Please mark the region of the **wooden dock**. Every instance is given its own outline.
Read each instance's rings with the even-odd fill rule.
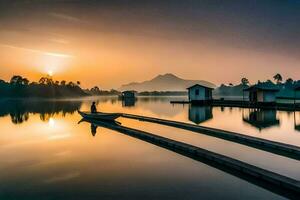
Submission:
[[[223,130],[201,126],[191,124],[177,121],[174,121],[157,118],[121,113],[121,117],[128,118],[143,121],[160,124],[183,129],[219,138],[238,143],[276,154],[295,159],[300,161],[300,147],[296,146],[268,140],[242,134]]]
[[[216,99],[209,101],[205,102],[199,101],[198,103],[194,101],[195,102],[185,101],[170,101],[171,104],[183,104],[202,105],[206,105],[218,107],[231,107],[250,108],[269,109],[273,109],[285,111],[300,111],[300,105],[299,103],[295,104],[283,103],[259,103],[253,104],[255,103],[249,103],[248,101],[234,100],[227,100]]]
[[[191,158],[197,160],[221,170],[260,186],[265,188],[273,192],[281,195],[291,199],[297,199],[300,194],[300,182],[297,180],[272,172],[226,156],[216,153],[191,145],[170,139],[147,132],[126,127],[112,123],[107,123],[99,121],[94,121],[86,120],[86,121],[98,126],[105,127],[119,132],[148,142]]]

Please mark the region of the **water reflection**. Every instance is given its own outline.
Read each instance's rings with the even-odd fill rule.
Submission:
[[[96,135],[97,131],[97,126],[95,126],[92,122],[91,124],[91,133],[94,137]]]
[[[254,109],[251,109],[247,110],[243,110],[243,121],[251,125],[260,130],[274,126],[278,126],[280,123],[279,119],[277,119],[277,112],[276,110],[272,110]],[[247,114],[244,113],[246,112]]]
[[[116,122],[101,121],[97,120],[82,119],[80,122],[85,122],[89,123],[94,126],[98,126],[102,128],[108,129],[122,133],[126,135],[137,139],[160,147],[164,149],[172,151],[185,157],[190,158],[205,164],[212,167],[220,170],[256,185],[268,190],[272,192],[283,196],[288,198],[295,199],[297,198],[297,194],[287,191],[280,187],[276,187],[276,185],[271,185],[265,182],[261,179],[258,179],[244,175],[238,171],[233,170],[223,165],[221,165],[216,162],[201,156],[200,157],[190,153],[188,151],[184,151],[180,150],[172,145],[165,145],[165,143],[161,142],[160,139],[149,140],[149,138],[140,135],[149,134],[146,132],[139,134],[135,132],[128,131],[131,127],[124,126],[120,126],[121,124],[116,121]],[[140,130],[134,128],[130,130],[134,130],[138,131]]]
[[[94,125],[85,123],[79,126],[75,124],[81,119],[76,110],[89,110],[92,101],[98,102],[98,110],[105,112],[122,112],[168,119],[178,121],[189,122],[189,113],[203,113],[200,108],[191,108],[187,105],[173,105],[169,103],[175,97],[163,97],[159,98],[145,97],[139,98],[134,107],[122,107],[122,102],[115,97],[100,97],[66,101],[55,101],[0,102],[0,121],[1,133],[14,133],[12,134],[1,134],[0,143],[0,154],[1,160],[0,169],[5,172],[0,174],[0,199],[43,199],[46,195],[50,199],[84,199],[87,194],[93,194],[97,200],[103,197],[115,197],[120,193],[124,195],[124,199],[137,199],[147,193],[154,199],[159,195],[164,199],[185,199],[187,191],[193,199],[199,198],[230,199],[234,198],[247,199],[259,198],[268,199],[282,198],[237,178],[200,162],[196,162],[139,140],[134,139],[105,128],[98,128]],[[276,116],[281,120],[281,125],[271,130],[261,131],[269,134],[258,134],[257,130],[246,125],[242,119],[242,109],[236,108],[230,109],[226,107],[221,112],[222,108],[212,107],[213,117],[204,122],[205,126],[218,128],[296,145],[300,145],[300,135],[294,128],[293,115],[288,116],[286,112],[278,111]],[[216,152],[223,153],[223,149],[230,149],[222,143],[221,145],[212,138],[211,143],[199,134],[181,134],[166,127],[162,128],[155,125],[155,132],[163,132],[165,137],[175,134],[183,138],[199,138],[199,145],[209,144],[215,147]],[[140,129],[147,131],[147,126],[141,125],[139,121],[134,121]],[[17,123],[23,122],[22,126],[15,126],[10,122],[11,118]],[[300,124],[300,113],[296,112],[296,124]],[[265,157],[256,156],[260,159],[266,161]],[[246,152],[245,157],[249,156],[252,152]],[[240,155],[240,150],[236,149],[235,153]],[[48,123],[40,122],[45,119]],[[28,193],[29,190],[38,192]],[[62,117],[67,113],[67,117]],[[26,185],[25,189],[21,185]]]
[[[272,110],[258,110],[238,108],[222,107],[204,107],[190,106],[186,104],[170,104],[170,100],[182,100],[181,97],[138,97],[136,102],[123,102],[116,97],[108,96],[102,97],[92,97],[80,99],[58,100],[0,100],[0,117],[8,116],[13,124],[19,124],[31,121],[37,117],[42,121],[48,122],[51,118],[56,118],[62,116],[75,114],[78,109],[85,111],[90,109],[91,102],[95,101],[97,105],[97,110],[104,112],[121,112],[173,120],[198,124],[202,124],[205,126],[227,130],[252,135],[256,137],[261,137],[256,133],[268,133],[268,139],[300,145],[298,140],[293,139],[299,137],[300,121],[300,117],[299,112],[295,112],[295,117],[293,117],[293,112],[278,111]],[[281,135],[279,139],[279,133],[289,133],[288,135]],[[249,124],[254,128],[250,128]],[[267,128],[274,127],[271,129]]]
[[[49,119],[55,115],[61,114],[63,117],[67,114],[72,114],[76,111],[80,109],[82,102],[80,101],[66,101],[60,100],[62,101],[40,100],[7,100],[3,101],[0,101],[0,116],[2,117],[10,115],[12,123],[16,124],[20,124],[29,120],[29,114],[39,114],[41,121],[49,121]]]
[[[212,107],[210,106],[198,106],[190,105],[188,110],[189,120],[195,123],[195,124],[199,124],[213,118],[212,109]]]
[[[78,124],[82,124],[80,123],[85,122],[90,123],[91,127],[90,125],[90,131],[93,137],[95,137],[97,133],[97,128],[100,127],[105,127],[107,128],[113,126],[117,126],[121,125],[121,123],[117,121],[101,121],[97,120],[95,121],[82,118],[78,123]]]
[[[294,112],[294,127],[296,131],[300,131],[300,119],[299,115],[300,113],[298,113],[298,116],[296,112]]]
[[[124,98],[122,101],[122,106],[125,107],[134,107],[137,99],[135,98]]]

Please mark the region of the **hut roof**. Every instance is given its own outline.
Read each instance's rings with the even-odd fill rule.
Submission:
[[[244,89],[244,91],[258,90],[267,91],[273,91],[275,92],[280,90],[279,86],[278,86],[271,82],[262,82],[258,83],[249,87],[249,88]]]
[[[123,93],[136,93],[136,91],[132,90],[127,90],[125,91],[121,92]]]
[[[189,90],[195,87],[201,87],[206,88],[211,90],[215,89],[213,87],[202,84],[195,84],[187,88]]]

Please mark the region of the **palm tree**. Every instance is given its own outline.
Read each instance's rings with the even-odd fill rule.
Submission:
[[[282,74],[277,73],[277,74],[273,76],[274,80],[278,83],[276,84],[280,84],[281,83],[283,79],[281,75]]]

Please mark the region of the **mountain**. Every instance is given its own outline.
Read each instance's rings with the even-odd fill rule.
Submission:
[[[216,86],[212,83],[202,80],[188,80],[182,79],[172,74],[168,73],[163,75],[159,75],[152,79],[147,81],[136,83],[138,82],[134,82],[127,84],[123,85],[118,89],[122,91],[127,90],[134,90],[139,92],[146,91],[185,91],[187,87],[191,86],[195,84],[199,84],[204,85],[210,87],[214,87]]]

